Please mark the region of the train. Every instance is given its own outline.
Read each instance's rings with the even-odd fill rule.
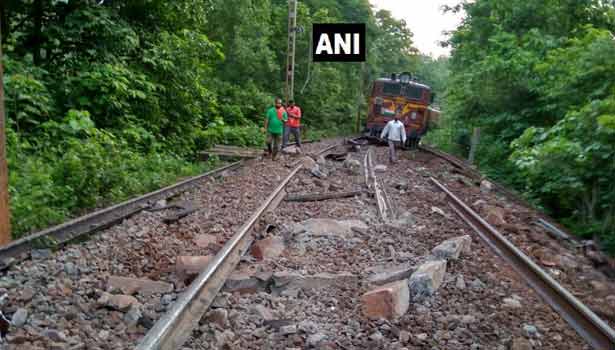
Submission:
[[[404,124],[407,136],[406,147],[415,148],[431,126],[437,125],[440,114],[439,110],[433,106],[435,95],[430,86],[420,83],[409,73],[405,72],[398,74],[392,74],[387,78],[380,78],[373,81],[369,98],[366,124],[362,135],[371,139],[378,139],[387,122],[391,120],[397,115]]]

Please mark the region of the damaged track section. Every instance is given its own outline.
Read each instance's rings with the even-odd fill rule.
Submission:
[[[597,349],[615,349],[615,331],[606,323],[537,265],[520,250],[511,243],[501,234],[443,185],[432,177],[431,180],[440,190],[444,192],[451,201],[450,206],[470,227],[480,235],[481,239],[512,265],[513,267],[542,298],[555,310],[590,344]]]
[[[227,242],[211,261],[173,305],[171,309],[159,320],[140,342],[136,350],[171,350],[180,348],[190,336],[193,329],[197,327],[199,322],[228,278],[239,262],[241,257],[252,244],[252,238],[249,232],[263,214],[277,206],[285,194],[284,189],[289,182],[305,164],[297,164],[291,172],[269,196],[264,202]],[[338,146],[333,145],[317,153],[322,154]]]
[[[178,299],[170,311],[157,322],[140,343],[136,350],[178,349],[186,341],[192,330],[198,323],[201,317],[206,311],[228,276],[238,263],[240,258],[250,245],[251,241],[248,233],[259,218],[269,207],[278,195],[302,166],[298,165],[266,200],[263,204],[225,245],[215,258],[190,286],[186,292]]]
[[[170,198],[189,189],[204,179],[236,168],[242,165],[240,161],[185,180],[178,183],[144,195],[72,220],[15,241],[0,249],[0,269],[5,269],[15,262],[26,259],[34,247],[50,244],[56,246],[63,245],[76,238],[111,226],[130,216],[150,207],[155,202]]]

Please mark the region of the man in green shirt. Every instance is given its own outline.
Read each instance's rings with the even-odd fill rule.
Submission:
[[[272,159],[275,160],[279,149],[280,141],[283,131],[284,123],[288,120],[287,114],[282,104],[281,99],[277,98],[275,100],[275,107],[272,107],[267,111],[264,126],[267,133],[267,145],[269,153],[272,155]]]

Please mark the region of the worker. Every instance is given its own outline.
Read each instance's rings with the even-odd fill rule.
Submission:
[[[288,120],[287,114],[283,106],[280,98],[276,98],[274,107],[269,108],[266,114],[264,128],[267,134],[267,145],[268,151],[272,158],[272,160],[275,160],[280,146],[280,139],[282,136],[284,124]]]
[[[395,113],[394,120],[389,121],[386,125],[381,134],[380,138],[385,140],[385,136],[388,142],[389,150],[389,160],[392,164],[397,162],[395,148],[405,144],[406,140],[405,126],[399,119],[399,113]]]
[[[282,148],[285,148],[288,144],[290,134],[294,135],[295,141],[299,149],[301,149],[300,131],[301,117],[301,109],[297,106],[295,104],[293,100],[289,100],[289,105],[286,109],[288,116],[288,120],[285,126],[283,140],[283,144]]]

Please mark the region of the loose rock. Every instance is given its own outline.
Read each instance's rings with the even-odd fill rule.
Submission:
[[[424,263],[413,273],[408,282],[412,295],[418,297],[422,296],[433,295],[440,286],[444,280],[444,276],[446,272],[446,260],[437,260],[435,261],[429,261]]]
[[[386,172],[388,166],[381,164],[374,166],[374,171],[377,172],[381,173]]]
[[[415,270],[415,267],[411,266],[399,266],[387,270],[383,272],[373,274],[367,277],[367,281],[372,284],[378,285],[382,285],[396,281],[409,278]]]
[[[436,257],[441,259],[452,260],[457,260],[462,253],[469,254],[470,252],[471,239],[469,235],[462,236],[449,239],[443,242],[437,246],[432,250],[432,254]]]
[[[114,276],[110,276],[107,281],[107,286],[108,290],[119,290],[128,295],[134,294],[138,292],[145,296],[149,296],[153,294],[163,294],[172,292],[174,288],[172,284],[164,282],[154,281],[147,279],[142,279]]]
[[[175,270],[178,275],[184,277],[188,277],[192,276],[197,275],[205,269],[208,265],[212,257],[213,256],[207,255],[209,256],[178,256],[176,262]]]
[[[138,305],[139,303],[137,299],[131,296],[127,295],[113,295],[109,293],[104,292],[98,300],[98,305],[107,307],[121,311],[125,311],[129,309],[132,305]]]
[[[392,319],[402,316],[408,310],[409,304],[409,292],[408,285],[405,280],[388,284],[365,293],[361,298],[363,314],[367,317],[377,319],[379,318]]]
[[[15,313],[14,313],[11,321],[13,325],[17,327],[21,327],[26,323],[28,315],[28,310],[24,308],[21,308],[17,309]]]
[[[256,259],[261,260],[267,260],[275,258],[279,256],[284,252],[285,246],[283,239],[279,237],[270,237],[260,240],[254,243],[251,248],[251,253]]]

